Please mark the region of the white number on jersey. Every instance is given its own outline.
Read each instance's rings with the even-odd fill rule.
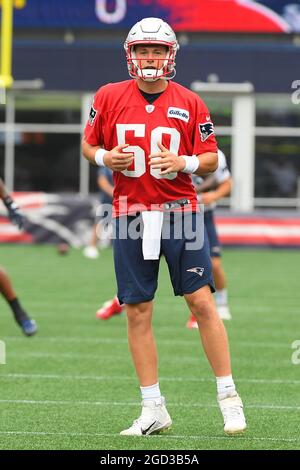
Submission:
[[[180,143],[180,134],[178,130],[174,128],[162,127],[157,127],[151,131],[151,154],[159,152],[158,142],[162,143],[162,137],[164,133],[170,135],[170,152],[178,156],[178,154]],[[123,170],[122,173],[129,177],[141,177],[146,171],[146,162],[144,150],[139,146],[132,146],[132,145],[123,150],[126,152],[134,153],[134,170]],[[145,132],[146,128],[145,124],[116,124],[118,145],[126,144],[126,131],[134,131],[134,135],[137,137],[145,137]],[[172,179],[176,178],[177,174],[176,172],[169,173],[168,175],[160,175],[160,169],[155,169],[151,168],[150,174],[157,179],[165,178],[163,179]]]

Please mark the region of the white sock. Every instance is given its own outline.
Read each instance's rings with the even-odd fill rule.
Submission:
[[[236,392],[236,388],[231,374],[228,376],[216,377],[217,388],[217,392],[218,396],[219,399],[226,398],[226,396],[235,394]]]
[[[215,294],[214,294],[217,307],[218,306],[227,305],[228,303],[228,297],[227,290],[225,287],[224,289],[218,290],[216,290]]]
[[[161,394],[160,389],[158,381],[157,383],[149,386],[143,387],[141,386],[140,388],[142,396],[142,400],[145,401],[151,401],[160,402],[161,398]]]

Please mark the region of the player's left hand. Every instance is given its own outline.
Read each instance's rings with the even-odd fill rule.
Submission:
[[[176,155],[172,153],[165,147],[159,142],[157,142],[160,152],[154,153],[149,156],[150,159],[149,164],[154,169],[161,169],[160,174],[165,175],[174,172],[179,172],[185,168],[186,163],[183,157]]]

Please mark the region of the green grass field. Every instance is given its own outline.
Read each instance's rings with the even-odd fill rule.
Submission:
[[[167,435],[142,438],[119,437],[118,433],[140,414],[140,396],[126,341],[126,321],[123,314],[108,321],[95,320],[94,314],[99,305],[114,294],[115,286],[111,249],[104,250],[97,261],[85,259],[80,252],[72,251],[66,256],[58,256],[54,247],[7,246],[3,244],[0,249],[0,260],[11,276],[23,304],[38,322],[39,331],[36,337],[25,338],[14,322],[4,300],[0,298],[0,339],[6,342],[6,365],[0,365],[0,449],[173,449],[300,449],[299,427],[300,409],[300,366],[292,363],[292,342],[300,338],[300,300],[299,277],[300,253],[296,251],[242,250],[224,250],[224,261],[228,278],[233,321],[227,323],[231,346],[234,376],[244,402],[248,425],[248,431],[241,437],[227,437],[223,434],[221,417],[217,405],[214,379],[201,348],[197,331],[186,329],[187,312],[183,299],[173,297],[164,260],[161,264],[160,280],[155,305],[154,323],[160,358],[160,387],[168,402],[168,408],[175,424]]]

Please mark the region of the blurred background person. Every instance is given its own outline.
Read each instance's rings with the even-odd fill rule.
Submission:
[[[229,195],[232,188],[232,180],[230,172],[227,165],[226,157],[222,151],[218,149],[218,168],[214,173],[205,178],[194,176],[193,180],[200,204],[204,204],[204,222],[209,241],[214,280],[216,290],[214,296],[218,313],[221,319],[226,320],[231,320],[231,315],[228,303],[227,283],[221,257],[221,244],[218,235],[215,221],[214,212],[217,201]],[[191,314],[186,326],[189,328],[198,328],[196,318]]]
[[[99,245],[98,241],[100,240],[100,245],[103,247],[108,246],[110,242],[110,232],[111,210],[113,194],[113,180],[112,171],[106,167],[99,167],[97,174],[97,183],[100,190],[99,197],[100,205],[97,210],[96,220],[92,230],[92,233],[89,245],[84,248],[83,253],[87,258],[93,259],[97,259],[99,255],[98,247]]]
[[[0,267],[0,291],[2,295],[7,302],[17,323],[20,327],[25,335],[28,336],[34,335],[37,331],[37,326],[35,321],[31,319],[23,307],[12,285],[12,283],[9,277],[2,267]],[[6,208],[10,219],[21,231],[24,225],[24,220],[17,205],[7,191],[2,179],[0,177],[0,197]]]

